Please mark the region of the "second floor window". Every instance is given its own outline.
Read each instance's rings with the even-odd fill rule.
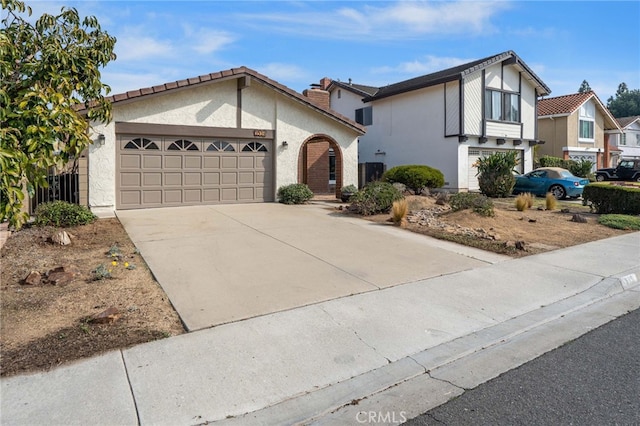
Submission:
[[[590,120],[580,119],[579,122],[579,139],[583,139],[594,140],[594,121]]]
[[[491,120],[499,121],[516,122],[520,122],[519,105],[519,94],[509,93],[494,90],[487,90],[485,100],[485,118]]]
[[[355,112],[355,121],[360,124],[367,126],[372,124],[372,107],[366,107],[358,109]]]

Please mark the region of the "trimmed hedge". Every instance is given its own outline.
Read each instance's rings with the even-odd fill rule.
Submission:
[[[391,183],[401,183],[413,191],[415,195],[420,195],[424,188],[438,188],[444,186],[444,176],[440,170],[424,165],[404,165],[391,168],[384,173],[382,180]]]
[[[612,213],[623,214],[632,214],[630,215],[640,214],[640,187],[636,186],[623,186],[618,184],[604,183],[591,183],[584,188],[582,196],[585,204],[591,203],[592,208],[599,214],[608,214]]]
[[[352,196],[350,202],[349,210],[362,215],[371,215],[379,213],[385,213],[389,212],[393,204],[393,202],[404,198],[402,193],[390,183],[386,182],[375,181],[369,183],[361,190]]]
[[[289,204],[302,204],[314,197],[314,194],[306,184],[299,183],[297,184],[292,184],[280,187],[277,192],[277,197],[280,203]]]
[[[566,160],[559,157],[548,156],[544,156],[539,159],[539,167],[558,167],[566,169],[576,176],[585,178],[589,178],[592,173],[593,162],[583,158],[579,161],[568,159]]]

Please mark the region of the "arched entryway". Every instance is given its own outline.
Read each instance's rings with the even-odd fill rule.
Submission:
[[[335,194],[336,198],[340,196],[340,190],[343,186],[342,167],[343,163],[342,152],[338,144],[330,137],[326,135],[314,135],[305,141],[302,146],[300,151],[298,163],[298,182],[307,184],[314,194]]]

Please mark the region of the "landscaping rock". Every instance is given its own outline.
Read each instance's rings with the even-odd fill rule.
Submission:
[[[46,274],[46,282],[49,284],[62,286],[68,284],[74,280],[80,273],[77,267],[70,265],[63,265],[50,270]]]
[[[583,223],[588,223],[587,218],[580,214],[577,213],[573,215],[571,220],[572,222]]]
[[[66,231],[58,231],[51,236],[50,239],[54,244],[64,245],[68,245],[71,244],[71,239],[69,235]]]
[[[516,241],[515,244],[515,248],[519,250],[526,251],[525,244],[525,242],[523,241]]]
[[[119,310],[115,307],[109,307],[109,308],[101,312],[90,317],[88,320],[89,323],[100,324],[114,323],[118,318],[119,320],[120,314]]]
[[[31,271],[28,275],[22,282],[23,285],[30,285],[35,286],[40,284],[42,278],[41,274],[37,271]]]

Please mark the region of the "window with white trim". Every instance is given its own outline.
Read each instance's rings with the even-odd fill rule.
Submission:
[[[620,145],[624,145],[628,144],[626,142],[626,135],[624,132],[621,136]]]
[[[578,130],[579,140],[592,142],[594,139],[595,117],[595,106],[592,101],[588,101],[583,104],[580,108],[579,115],[579,128]]]

